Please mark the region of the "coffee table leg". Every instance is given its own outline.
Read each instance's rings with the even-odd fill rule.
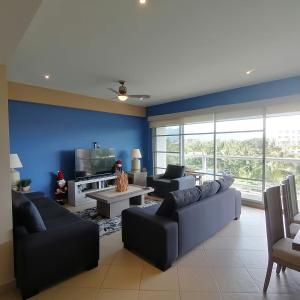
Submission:
[[[138,196],[137,196],[130,198],[130,204],[133,205],[144,205],[144,195],[140,195]]]
[[[120,216],[122,211],[125,209],[129,208],[129,199],[123,199],[123,200],[116,202],[110,203],[106,203],[99,201],[97,201],[97,210],[99,214],[100,215],[104,217],[111,218],[116,216]]]

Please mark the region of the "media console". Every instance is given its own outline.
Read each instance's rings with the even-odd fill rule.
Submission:
[[[72,180],[68,181],[68,203],[73,206],[77,206],[87,204],[90,202],[94,202],[95,201],[87,197],[86,194],[102,190],[104,190],[111,187],[111,185],[116,178],[116,176],[111,174],[99,177],[87,178],[89,179]]]

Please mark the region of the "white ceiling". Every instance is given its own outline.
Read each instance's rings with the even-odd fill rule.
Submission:
[[[16,0],[0,0],[0,5],[0,64],[6,64],[9,60],[22,37],[29,25],[31,20],[40,4],[41,0],[28,0],[24,1]]]
[[[129,103],[146,106],[276,79],[283,78],[300,74],[300,0],[148,0],[147,7],[141,7],[136,0],[44,0],[19,46],[9,64],[9,79],[16,81],[58,89],[111,100],[113,96],[107,88],[118,88],[117,80],[122,79],[126,80],[129,93],[138,94],[145,93],[153,96],[150,100],[128,100]],[[51,73],[51,78],[48,82],[42,77],[46,73]],[[246,77],[245,71],[254,68],[255,72]]]

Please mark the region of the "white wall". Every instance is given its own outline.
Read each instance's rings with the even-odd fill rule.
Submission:
[[[9,141],[8,118],[8,102],[7,87],[6,68],[4,65],[0,65],[0,167],[0,239],[0,291],[4,289],[14,281],[13,264],[13,254],[12,231],[12,216],[11,197],[10,180],[9,157]]]

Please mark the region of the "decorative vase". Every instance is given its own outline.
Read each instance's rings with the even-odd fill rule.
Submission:
[[[29,192],[30,190],[30,186],[25,186],[27,187],[22,187],[22,191],[25,192]]]
[[[128,187],[128,175],[124,172],[122,171],[117,174],[116,185],[116,191],[119,192],[123,192],[127,191]]]

